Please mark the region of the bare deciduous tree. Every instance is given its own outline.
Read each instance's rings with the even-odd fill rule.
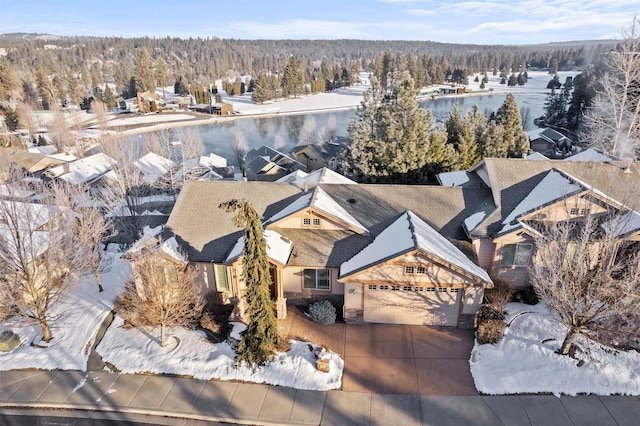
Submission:
[[[102,152],[115,160],[112,170],[117,178],[115,184],[101,189],[101,199],[114,210],[112,214],[120,217],[129,223],[125,226],[123,222],[119,225],[127,232],[134,238],[137,238],[141,233],[143,226],[141,215],[145,196],[149,194],[149,186],[143,179],[141,172],[133,163],[141,156],[142,144],[134,139],[103,137],[100,144]]]
[[[300,131],[298,144],[302,145],[305,144],[309,144],[317,142],[317,136],[316,127],[317,129],[316,119],[312,116],[308,116],[305,120],[302,127]]]
[[[20,124],[27,129],[30,141],[34,141],[37,125],[35,118],[34,119],[33,109],[30,104],[26,103],[20,103],[17,108],[17,111]]]
[[[109,271],[113,259],[104,249],[104,244],[115,232],[112,220],[106,217],[104,206],[110,200],[104,200],[100,197],[104,192],[97,191],[92,195],[89,188],[85,186],[55,185],[52,189],[52,195],[57,201],[59,207],[75,212],[74,231],[77,236],[76,241],[76,248],[84,260],[80,269],[91,273],[95,277],[99,292],[104,291],[100,274]]]
[[[109,114],[109,110],[106,103],[100,100],[93,100],[90,105],[91,109],[95,115],[99,126],[101,131],[104,132],[108,129]]]
[[[637,89],[640,84],[640,18],[634,16],[631,26],[622,32],[622,39],[617,50],[609,53],[606,59],[606,72],[601,81],[601,89],[597,93],[592,107],[588,109],[585,118],[586,131],[583,138],[592,145],[598,147],[611,154],[626,160],[630,160],[638,158],[640,147],[640,94]]]
[[[279,132],[274,136],[274,140],[273,147],[275,150],[279,150],[285,147],[286,143],[284,138],[281,132]]]
[[[233,140],[232,147],[237,161],[240,168],[243,169],[244,167],[244,158],[249,149],[248,148],[248,144],[245,136],[239,128],[235,127],[232,131]]]
[[[86,272],[84,257],[77,245],[78,235],[74,232],[76,216],[64,207],[56,206],[61,191],[46,192],[43,203],[39,204],[16,201],[19,190],[12,185],[7,185],[8,197],[0,201],[0,291],[0,304],[3,310],[8,310],[41,327],[44,341],[48,343],[53,337],[50,322],[56,319],[55,306],[71,290],[74,281],[73,277]],[[19,182],[19,178],[12,181]]]
[[[162,347],[166,347],[166,328],[182,326],[190,327],[194,325],[200,317],[203,306],[199,285],[195,281],[198,272],[192,267],[179,262],[170,261],[164,258],[160,252],[147,254],[147,255],[135,261],[134,270],[136,277],[136,282],[128,282],[123,293],[117,299],[114,309],[128,322],[135,326],[160,328],[161,342]]]
[[[636,247],[624,255],[619,254],[620,240],[619,235],[628,222],[631,213],[613,211],[603,214],[589,214],[580,220],[562,221],[541,228],[535,240],[537,252],[531,267],[531,280],[536,292],[558,316],[568,330],[559,350],[560,354],[568,354],[575,337],[580,334],[606,342],[624,342],[638,333],[637,326],[640,316],[637,304],[640,297],[640,255]]]

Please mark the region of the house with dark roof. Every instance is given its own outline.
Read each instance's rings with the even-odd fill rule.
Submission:
[[[484,288],[493,286],[489,275],[473,261],[472,249],[460,224],[477,206],[490,203],[490,190],[482,191],[432,186],[388,185],[361,185],[350,183],[319,183],[311,189],[285,183],[221,181],[217,182],[186,182],[167,224],[167,228],[191,263],[198,266],[203,290],[219,293],[222,299],[237,303],[239,314],[243,312],[242,294],[245,290],[242,273],[243,230],[234,226],[233,215],[217,207],[232,198],[248,200],[262,217],[273,283],[271,289],[279,318],[285,318],[287,300],[306,298],[336,298],[344,303],[344,316],[347,321],[456,326],[469,326],[483,296]]]
[[[262,147],[252,149],[244,156],[244,173],[247,179],[251,181],[267,181],[272,182],[284,176],[297,170],[306,170],[306,166],[293,157],[283,153],[273,148],[263,145]]]
[[[533,151],[548,156],[560,158],[569,154],[571,151],[573,143],[570,139],[561,133],[551,128],[539,128],[528,132],[527,131],[530,141],[530,146]]]
[[[351,138],[341,137],[336,137],[329,140],[314,143],[302,144],[297,145],[290,153],[300,162],[305,164],[307,171],[314,171],[323,168],[328,168],[335,169],[337,155],[347,146],[351,144]]]

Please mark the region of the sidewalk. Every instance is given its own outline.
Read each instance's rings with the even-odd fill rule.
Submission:
[[[51,408],[119,413],[118,418],[124,421],[141,414],[176,418],[174,424],[185,424],[190,419],[264,425],[286,424],[305,425],[542,425],[636,425],[640,416],[640,398],[627,396],[600,397],[596,396],[556,397],[549,395],[493,396],[439,396],[382,394],[338,391],[320,392],[246,383],[219,382],[159,376],[127,375],[103,372],[55,371],[0,371],[0,410],[17,407],[28,408]]]

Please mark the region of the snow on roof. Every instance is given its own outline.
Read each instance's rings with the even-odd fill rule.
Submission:
[[[538,138],[545,129],[543,128],[537,128],[524,132],[529,136],[530,140],[532,140]]]
[[[307,173],[301,170],[297,170],[277,180],[276,182],[286,183],[290,183],[300,188],[309,187],[314,187],[320,184],[357,184],[357,182],[347,178],[340,174],[328,168],[322,168],[309,173]]]
[[[19,241],[16,241],[16,233],[6,225],[0,225],[0,237],[3,241],[4,248],[8,251],[7,255],[17,262],[24,260],[29,263],[34,259],[37,258],[46,252],[51,244],[49,231],[31,231],[22,236]]]
[[[292,248],[292,241],[273,230],[265,230],[263,233],[266,243],[267,256],[271,259],[283,265],[287,264]],[[241,235],[224,262],[227,263],[239,257],[243,254],[245,237]]]
[[[549,158],[540,153],[536,152],[535,152],[531,154],[530,154],[525,157],[525,159],[530,160],[548,160]]]
[[[29,147],[26,151],[33,153],[39,153],[45,155],[52,155],[57,153],[57,147],[54,145],[45,145],[43,146],[39,146]]]
[[[265,224],[273,223],[290,215],[307,208],[312,208],[328,215],[344,223],[365,233],[369,231],[356,219],[352,216],[323,190],[319,187],[315,187],[313,192],[306,193],[294,201],[282,210],[265,221]]]
[[[10,185],[2,184],[0,187],[0,196],[4,197],[8,197],[21,199],[25,199],[34,196],[35,192],[28,190],[17,188],[15,188]],[[26,178],[22,180],[27,181]]]
[[[72,162],[77,160],[77,159],[74,155],[65,152],[65,153],[46,154],[47,157],[50,158],[67,162]]]
[[[341,277],[373,265],[380,261],[394,257],[414,249],[420,249],[483,280],[488,283],[492,282],[487,272],[473,262],[448,240],[411,211],[407,211],[397,219],[377,236],[374,241],[346,262],[341,265],[340,270]]]
[[[227,159],[221,156],[217,155],[211,152],[208,156],[201,156],[199,159],[199,165],[205,167],[227,167]]]
[[[589,148],[581,152],[569,157],[564,160],[567,161],[592,161],[597,162],[616,161],[620,160],[618,158],[611,156],[599,150],[593,148]]]
[[[78,160],[68,164],[69,169],[69,173],[64,173],[64,169],[65,165],[56,166],[48,170],[47,174],[53,177],[58,177],[71,184],[76,185],[90,182],[98,178],[110,170],[115,161],[104,153],[100,153]]]
[[[144,181],[152,184],[158,181],[163,176],[168,173],[173,166],[174,162],[153,152],[149,152],[139,159],[134,162],[134,165],[141,171]]]
[[[314,192],[315,195],[312,206],[316,209],[328,214],[341,221],[349,225],[366,233],[369,231],[353,217],[322,189],[317,187]]]
[[[275,181],[275,182],[280,183],[293,183],[300,180],[304,179],[309,174],[301,170],[295,170],[295,171],[284,176]]]
[[[310,206],[313,195],[313,192],[309,192],[300,197],[284,208],[284,209],[270,217],[265,223],[270,223],[275,222],[290,215],[306,208]]]
[[[606,222],[601,225],[604,229],[609,229],[613,230],[614,236],[617,237],[624,236],[634,232],[640,230],[640,213],[635,211],[631,210],[620,218],[614,218],[611,220]]]
[[[188,262],[184,255],[180,252],[178,243],[175,237],[171,237],[160,244],[158,250],[181,263],[186,265]]]
[[[545,176],[533,189],[514,209],[505,219],[500,234],[517,228],[521,225],[516,221],[519,216],[536,208],[578,192],[586,188],[579,184],[573,179],[564,174],[552,169]]]
[[[438,174],[437,177],[440,182],[441,186],[460,186],[469,181],[469,177],[466,171],[458,171],[442,173]]]
[[[145,226],[142,232],[142,236],[138,240],[134,242],[127,252],[128,253],[135,253],[142,249],[149,240],[156,237],[161,233],[163,229],[163,225],[159,225],[153,228],[149,226]]]
[[[481,223],[487,215],[487,213],[483,211],[480,211],[475,213],[464,220],[464,225],[468,232],[474,231],[472,230]]]
[[[59,207],[36,203],[21,202],[8,200],[0,200],[0,204],[3,210],[18,218],[16,225],[19,230],[24,230],[29,232],[37,230],[59,215],[62,211]]]

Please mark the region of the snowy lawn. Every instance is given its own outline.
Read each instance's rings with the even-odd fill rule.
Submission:
[[[20,318],[14,318],[0,324],[0,330],[11,330],[19,335],[22,343],[19,347],[9,353],[0,352],[0,370],[5,370],[35,368],[39,369],[86,370],[89,353],[96,334],[107,314],[111,311],[114,299],[123,289],[124,283],[131,274],[130,263],[119,258],[120,253],[113,253],[114,261],[110,271],[101,275],[104,291],[100,294],[94,277],[86,277],[78,282],[69,296],[58,305],[54,312],[60,317],[51,322],[53,340],[47,344],[31,345],[34,341],[38,343],[42,336],[41,330],[38,326],[26,323]]]
[[[277,354],[274,360],[267,365],[254,370],[246,366],[234,368],[235,352],[228,343],[212,344],[206,338],[204,332],[175,328],[167,330],[167,347],[161,348],[159,341],[159,330],[147,331],[138,328],[124,329],[122,318],[116,317],[96,350],[104,361],[110,363],[123,373],[161,373],[185,375],[204,380],[235,380],[284,386],[300,389],[325,391],[340,388],[344,362],[336,353],[328,352],[326,356],[330,358],[330,373],[317,371],[314,351],[317,347],[304,342],[292,340],[289,352]],[[234,332],[239,339],[237,326],[245,327],[241,324],[236,324]]]
[[[507,323],[521,312],[528,312],[516,318],[506,330],[504,338],[496,345],[480,345],[476,343],[472,352],[470,366],[477,390],[486,394],[547,393],[573,395],[585,393],[586,394],[609,395],[613,394],[640,395],[640,353],[633,351],[624,352],[600,345],[579,335],[575,342],[581,350],[576,353],[576,358],[556,354],[564,338],[566,329],[550,312],[544,303],[533,306],[510,302],[507,306]],[[584,360],[584,365],[577,367],[580,360]]]

